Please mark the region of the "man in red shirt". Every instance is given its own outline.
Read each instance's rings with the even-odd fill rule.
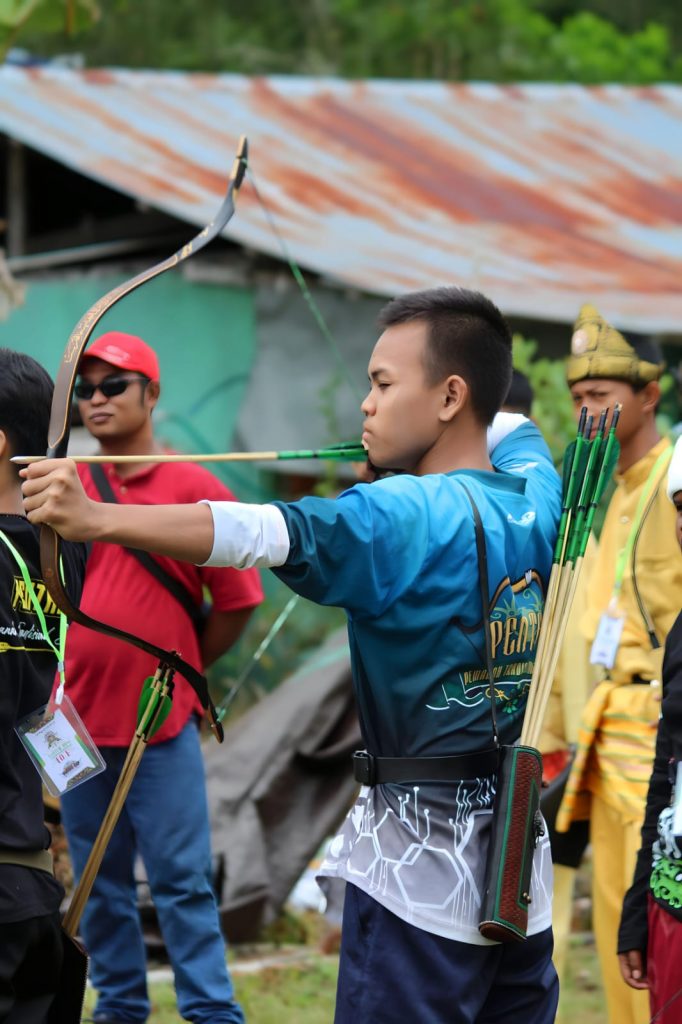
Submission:
[[[188,682],[176,675],[172,711],[146,751],[83,917],[82,933],[91,958],[91,977],[99,996],[94,1021],[104,1024],[146,1021],[150,1008],[146,984],[145,949],[137,910],[133,871],[135,856],[141,855],[174,974],[179,1010],[185,1019],[199,1024],[243,1024],[243,1014],[235,999],[225,961],[225,948],[210,878],[211,859],[208,815],[198,729],[201,706]],[[200,670],[211,664],[237,640],[262,593],[257,571],[198,567],[154,555],[155,562],[184,592],[180,599],[126,548],[93,543],[81,603],[82,611],[179,653]],[[107,764],[107,771],[63,798],[62,811],[76,874],[80,875],[119,774],[135,727],[142,681],[156,669],[152,656],[74,624],[69,629],[66,660],[68,691]],[[155,352],[138,337],[111,331],[97,339],[83,356],[76,391],[82,421],[105,455],[154,454],[163,451],[153,434],[152,413],[160,394],[158,361]],[[90,466],[79,467],[84,486],[91,499],[144,504],[193,503],[203,498],[234,500],[227,488],[203,468],[190,464],[151,464],[105,465],[98,487]],[[213,605],[199,637],[189,611],[201,606],[205,587],[210,593]]]

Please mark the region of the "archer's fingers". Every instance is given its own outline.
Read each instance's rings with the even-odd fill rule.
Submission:
[[[649,988],[644,965],[644,959],[640,950],[632,950],[617,955],[622,976],[626,983],[634,989],[642,990]]]
[[[65,458],[63,459],[46,459],[24,466],[20,471],[20,476],[26,481],[35,481],[44,477],[48,477],[57,472],[68,472],[71,477],[78,474],[76,463],[71,459]]]
[[[49,491],[55,496],[60,496],[72,489],[79,491],[81,486],[76,465],[69,459],[62,460],[48,460],[30,465],[20,471],[20,475],[23,479],[22,492],[25,500],[41,495]]]

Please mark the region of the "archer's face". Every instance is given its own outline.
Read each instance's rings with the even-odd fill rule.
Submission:
[[[368,366],[370,390],[361,407],[364,417],[362,440],[367,449],[370,461],[379,468],[399,469],[416,474],[424,457],[437,441],[445,427],[439,415],[443,407],[443,381],[431,386],[425,378],[424,357],[428,327],[422,322],[411,322],[387,328],[377,341]]]
[[[89,399],[78,399],[78,405],[83,423],[92,436],[102,441],[123,439],[135,436],[148,422],[158,397],[158,384],[148,381],[140,375],[120,370],[99,359],[93,358],[87,360],[80,380],[96,386],[109,379],[128,382],[125,391],[107,398],[98,388]]]
[[[630,439],[641,427],[644,415],[650,408],[650,389],[658,385],[648,385],[645,389],[637,391],[627,382],[605,378],[588,378],[573,384],[570,389],[577,418],[582,407],[586,406],[590,415],[594,416],[593,429],[595,433],[599,417],[603,409],[608,407],[610,411],[608,421],[617,402],[623,406],[615,433],[621,443],[627,443]]]

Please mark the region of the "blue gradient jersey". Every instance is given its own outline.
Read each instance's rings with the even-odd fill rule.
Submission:
[[[279,505],[287,524],[292,549],[284,566],[274,570],[292,589],[316,602],[341,606],[347,610],[354,683],[363,734],[369,751],[382,756],[428,756],[478,751],[492,746],[490,699],[486,670],[473,513],[462,483],[470,490],[483,520],[488,557],[491,633],[498,718],[502,742],[511,743],[519,737],[537,643],[560,508],[560,482],[538,429],[526,420],[498,444],[491,456],[496,472],[464,471],[419,477],[405,475],[351,488],[334,501],[312,498]],[[323,866],[323,872],[354,882],[399,916],[439,935],[484,944],[476,928],[494,786],[490,778],[450,784],[385,785],[363,790]],[[548,845],[539,846],[535,860],[529,934],[549,926],[551,913],[551,869]]]

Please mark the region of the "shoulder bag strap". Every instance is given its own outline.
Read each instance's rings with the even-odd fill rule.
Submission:
[[[201,608],[197,605],[183,585],[163,569],[159,564],[148,552],[133,548],[123,546],[123,549],[129,553],[170,593],[189,615],[196,630],[200,632],[204,622],[204,618]],[[101,464],[92,464],[89,468],[93,482],[103,501],[110,503],[119,503]]]

